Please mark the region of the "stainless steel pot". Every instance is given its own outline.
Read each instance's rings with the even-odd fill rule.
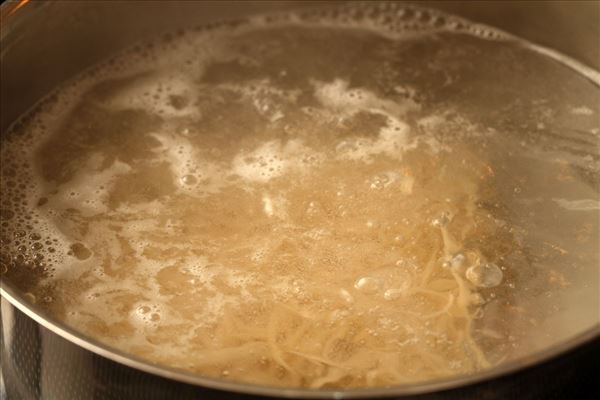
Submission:
[[[554,347],[493,369],[467,376],[421,384],[381,389],[337,391],[268,388],[199,377],[182,371],[156,366],[103,345],[54,320],[26,299],[7,282],[2,282],[1,296],[2,399],[6,395],[12,399],[140,399],[245,398],[255,396],[318,398],[356,398],[417,396],[431,399],[442,398],[600,398],[600,391],[596,374],[600,369],[600,325],[565,340]],[[13,121],[52,88],[88,66],[146,36],[184,25],[196,25],[223,18],[237,17],[259,12],[296,7],[325,7],[338,2],[264,1],[168,1],[50,1],[46,2],[21,0],[4,3],[0,8],[2,17],[1,48],[1,127],[3,134]],[[596,70],[600,68],[600,2],[584,2],[425,1],[420,3],[492,25],[566,54]]]

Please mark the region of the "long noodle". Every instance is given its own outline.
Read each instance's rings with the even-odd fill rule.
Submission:
[[[438,377],[450,374],[453,366],[467,370],[488,367],[490,363],[473,337],[474,307],[473,300],[474,286],[464,278],[464,271],[458,269],[440,270],[439,258],[447,259],[460,249],[460,244],[474,228],[472,220],[473,207],[469,204],[470,220],[460,228],[458,240],[445,226],[440,229],[439,237],[427,239],[423,230],[415,236],[420,240],[429,240],[433,247],[423,269],[414,273],[410,281],[417,284],[407,288],[403,297],[396,302],[375,305],[375,309],[384,308],[397,317],[394,331],[373,333],[360,315],[368,315],[368,309],[358,316],[334,319],[330,313],[314,312],[314,308],[278,301],[270,307],[265,329],[261,332],[249,325],[232,321],[228,322],[228,329],[232,329],[231,335],[242,341],[245,334],[255,354],[251,356],[240,354],[240,358],[249,363],[254,359],[272,360],[274,366],[285,370],[284,380],[315,388],[340,385],[381,385],[413,381],[417,377]],[[202,353],[203,364],[224,365],[233,359],[236,351],[243,352],[246,347],[242,346]],[[313,288],[314,298],[329,299],[327,286]],[[434,339],[423,339],[431,334],[452,345],[445,348],[436,345]],[[418,298],[424,299],[427,310],[413,307],[420,304]],[[469,203],[474,202],[475,196],[469,196]]]

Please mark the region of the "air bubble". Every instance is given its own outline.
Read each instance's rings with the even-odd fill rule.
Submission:
[[[134,308],[132,313],[130,314],[133,320],[137,323],[141,323],[146,326],[156,328],[161,320],[161,309],[158,304],[147,303],[145,304],[140,304]]]
[[[395,300],[405,295],[407,291],[403,288],[393,288],[385,291],[384,296],[385,300]]]
[[[390,174],[382,174],[375,176],[370,182],[370,188],[373,189],[379,190],[383,189],[391,183],[391,179],[389,175]]]
[[[369,228],[374,229],[379,227],[380,225],[378,221],[370,219],[371,220],[367,220],[366,225]]]
[[[466,259],[465,255],[461,253],[456,253],[452,259],[452,266],[456,268],[463,266],[464,262],[465,264]]]
[[[485,303],[485,301],[483,297],[480,293],[473,293],[471,296],[471,300],[474,305],[481,305]]]
[[[375,278],[371,277],[363,277],[358,279],[355,283],[354,287],[361,292],[365,294],[373,294],[379,291],[381,287],[382,283],[380,279]]]
[[[186,175],[181,178],[181,182],[186,185],[193,185],[197,183],[197,178],[194,176],[189,174],[187,175]]]
[[[81,243],[75,243],[70,246],[70,247],[72,255],[76,258],[80,260],[84,260],[89,258],[92,254],[92,253],[86,246]]]
[[[6,209],[0,209],[0,219],[5,220],[9,220],[13,218],[14,216],[15,215],[13,211]]]
[[[35,295],[29,292],[28,292],[23,295],[23,296],[27,302],[28,301],[32,303],[36,303],[37,300]]]
[[[354,300],[352,296],[348,291],[344,289],[340,289],[340,296],[345,302],[349,304],[353,303]]]
[[[433,225],[431,226],[442,228],[447,226],[450,221],[450,216],[448,213],[444,212],[438,217],[432,220],[431,224]]]
[[[29,236],[30,240],[37,241],[41,239],[41,236],[39,234],[35,233],[31,233]]]
[[[496,264],[492,263],[486,263],[482,264],[477,264],[472,266],[467,269],[466,274],[467,279],[475,285],[479,287],[489,288],[497,286],[500,284],[503,278],[503,274],[500,268]]]
[[[457,253],[449,259],[446,259],[446,260],[442,262],[442,267],[446,269],[458,269],[464,266],[467,260],[466,256],[462,253]]]

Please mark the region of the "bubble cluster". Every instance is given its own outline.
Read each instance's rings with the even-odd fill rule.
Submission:
[[[456,16],[449,15],[437,10],[428,9],[423,7],[396,2],[381,2],[375,3],[365,2],[363,3],[354,3],[345,6],[329,9],[309,10],[291,15],[275,15],[267,17],[259,17],[255,20],[263,22],[298,21],[313,23],[326,23],[334,26],[357,27],[364,29],[372,29],[378,32],[383,32],[393,38],[408,37],[415,34],[442,31],[463,32],[489,40],[500,40],[507,39],[509,35],[485,25],[476,24]]]
[[[134,306],[131,316],[132,322],[136,325],[141,324],[146,327],[153,328],[157,328],[161,322],[163,311],[161,306],[157,304],[153,303],[139,303]]]

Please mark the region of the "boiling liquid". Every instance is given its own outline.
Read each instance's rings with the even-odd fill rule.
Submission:
[[[525,355],[598,323],[598,136],[598,87],[563,65],[499,34],[447,16],[389,4],[385,6],[259,18],[209,29],[187,30],[138,47],[62,87],[14,126],[2,142],[2,274],[30,298],[72,327],[103,342],[153,362],[216,377],[276,386],[359,387],[402,384],[473,372]]]

